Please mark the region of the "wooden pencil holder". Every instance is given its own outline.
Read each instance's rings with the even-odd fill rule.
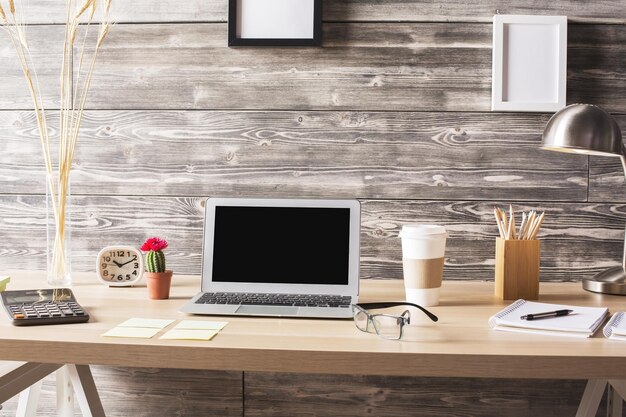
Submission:
[[[538,300],[539,290],[540,266],[540,240],[507,240],[500,238],[496,238],[495,295],[502,300],[515,300],[519,299],[534,300]]]

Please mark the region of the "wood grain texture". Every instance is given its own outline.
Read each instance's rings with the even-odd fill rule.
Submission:
[[[487,110],[490,104],[491,52],[489,48],[416,48],[401,44],[391,46],[382,39],[378,42],[383,47],[363,48],[342,47],[304,48],[227,48],[225,24],[193,25],[126,25],[117,27],[111,34],[99,64],[99,76],[93,80],[92,91],[87,106],[91,108],[139,109],[143,108],[230,109],[378,109],[393,110],[439,109],[454,110]],[[181,37],[192,38],[192,42],[171,43]],[[371,30],[356,24],[352,31]],[[485,26],[485,37],[491,30],[490,26]],[[162,38],[170,39],[170,44],[163,44]]]
[[[177,370],[144,368],[132,369],[97,366],[92,368],[104,409],[108,417],[127,416],[194,416],[207,415],[232,416],[323,416],[360,417],[364,415],[423,416],[493,416],[512,417],[534,415],[549,417],[572,416],[576,411],[578,398],[584,389],[584,380],[524,380],[457,378],[424,378],[334,375],[315,375],[245,372],[243,387],[241,373],[230,372]],[[55,413],[54,377],[45,380],[37,416],[49,416]],[[17,397],[3,404],[0,416],[5,417],[15,416]],[[77,407],[75,416],[82,416]],[[606,410],[602,404],[599,415]]]
[[[559,0],[539,5],[533,0],[518,1],[513,4],[504,1],[484,0],[472,3],[472,7],[468,7],[467,3],[459,0],[448,1],[441,3],[427,2],[420,0],[396,0],[392,1],[358,0],[326,0],[323,5],[325,21],[382,21],[455,22],[491,22],[493,14],[532,14],[567,15],[569,20],[575,22],[585,22],[622,23],[626,22],[626,15],[621,0],[603,0],[591,2],[582,2],[574,0]],[[112,15],[115,21],[120,23],[135,22],[227,22],[227,0],[186,0],[182,2],[173,0],[161,0],[157,2],[149,0],[121,0],[113,2]],[[28,21],[32,23],[61,23],[65,22],[64,3],[60,2],[56,7],[51,7],[49,0],[30,0],[29,5]]]
[[[64,34],[61,28],[48,26],[27,27],[26,36],[32,60],[32,68],[36,73],[33,80],[40,92],[44,108],[59,108],[60,96],[60,78],[63,53],[63,39]],[[28,88],[25,77],[20,66],[15,49],[6,33],[3,26],[0,35],[0,83],[2,90],[0,101],[0,109],[28,109],[32,111],[34,107]]]
[[[481,202],[458,201],[362,200],[361,278],[402,279],[402,257],[398,233],[405,223],[444,224],[451,235],[447,242],[444,279],[451,280],[471,279],[494,280],[495,238],[497,234],[493,212],[494,204],[508,206],[507,201]],[[177,273],[200,274],[203,216],[202,197],[149,197],[77,196],[71,201],[76,212],[72,229],[72,264],[75,271],[94,271],[97,252],[108,244],[123,244],[138,245],[149,236],[158,235],[169,240],[168,262]],[[516,210],[546,210],[546,218],[539,236],[542,240],[541,257],[541,281],[555,280],[575,281],[592,275],[608,267],[618,265],[621,259],[626,206],[605,204],[525,203],[515,205]],[[45,214],[43,198],[39,196],[1,196],[0,201],[0,234],[3,244],[0,248],[0,269],[45,269]]]
[[[564,338],[540,338],[536,340],[517,334],[490,330],[486,324],[487,318],[505,306],[492,296],[493,285],[485,282],[452,282],[443,286],[441,304],[432,309],[441,319],[438,323],[425,322],[415,315],[402,342],[389,342],[357,330],[350,320],[296,320],[273,318],[231,317],[229,323],[207,347],[195,341],[122,340],[101,338],[101,333],[129,317],[175,317],[181,301],[196,292],[198,277],[180,276],[169,300],[155,302],[145,299],[145,287],[109,289],[95,282],[92,274],[76,274],[74,292],[93,317],[92,322],[70,326],[60,333],[53,325],[27,329],[0,322],[0,341],[2,358],[29,360],[42,357],[59,362],[82,361],[135,367],[161,365],[165,367],[243,370],[256,373],[262,371],[273,372],[252,390],[244,386],[245,399],[253,398],[251,412],[273,408],[278,415],[284,407],[299,408],[298,404],[285,405],[281,400],[268,402],[280,391],[293,394],[294,377],[282,373],[293,372],[349,376],[327,378],[300,374],[299,400],[311,405],[323,398],[339,402],[332,407],[329,403],[319,407],[342,411],[348,391],[353,391],[357,399],[363,395],[372,414],[380,415],[403,397],[419,394],[418,403],[438,409],[449,406],[447,398],[457,407],[469,406],[468,411],[479,413],[494,406],[497,398],[516,399],[514,403],[498,404],[514,414],[527,404],[532,408],[545,406],[537,397],[552,403],[560,388],[568,388],[568,381],[553,381],[552,390],[545,389],[546,397],[536,394],[528,383],[514,383],[515,392],[501,391],[508,383],[454,379],[450,388],[443,385],[443,380],[414,378],[418,376],[476,377],[481,375],[494,378],[574,378],[623,376],[626,356],[621,346],[595,336],[578,344]],[[129,401],[143,402],[143,398],[128,395],[129,391],[149,398],[155,406],[160,406],[157,393],[169,398],[179,386],[184,391],[204,373],[122,369],[102,376],[97,371],[95,380],[121,415],[129,415],[123,410],[135,408]],[[620,308],[620,296],[601,297],[581,290],[577,284],[544,284],[541,294],[545,302],[566,302],[578,305],[606,305],[612,312]],[[402,299],[402,283],[397,281],[369,280],[362,283],[360,298],[364,301]],[[16,272],[11,284],[14,289],[30,288],[45,277],[41,272]],[[119,391],[100,381],[109,375],[115,375],[115,384],[124,387]],[[357,377],[353,375],[385,375],[409,376],[413,378]],[[565,404],[572,404],[578,397],[573,396],[558,402],[557,411]],[[175,399],[176,404],[192,407],[193,400]],[[484,401],[462,401],[479,392]],[[233,379],[233,372],[215,378]],[[428,385],[437,386],[442,382],[441,389],[429,390]],[[445,390],[454,395],[441,397]],[[266,391],[270,379],[275,382]],[[411,391],[413,385],[424,388]],[[357,407],[364,406],[359,399]]]
[[[626,22],[626,13],[621,0],[603,0],[595,2],[581,2],[574,0],[559,0],[551,2],[539,2],[529,0],[510,2],[498,0],[472,2],[470,7],[467,2],[456,0],[441,2],[432,2],[417,0],[395,0],[389,1],[367,0],[327,0],[324,4],[324,18],[328,20],[351,21],[392,21],[491,22],[494,14],[526,14],[567,15],[569,20],[575,22],[587,22],[622,23]]]
[[[584,390],[584,381],[568,380],[563,381],[547,380],[507,380],[457,378],[451,379],[362,376],[306,375],[246,372],[245,377],[245,415],[251,417],[274,416],[326,416],[361,417],[367,415],[385,416],[472,417],[488,416],[513,417],[539,416],[546,417],[573,416],[578,408],[577,400]]]
[[[459,36],[458,31],[452,34],[452,42],[446,42],[449,24],[352,24],[325,24],[324,48],[226,48],[225,25],[161,25],[121,26],[112,32],[100,61],[99,76],[94,81],[88,107],[93,108],[129,108],[294,109],[407,110],[489,111],[491,102],[491,25],[480,25],[483,43],[481,48],[474,42],[470,48],[454,43]],[[578,101],[592,102],[610,109],[623,109],[626,100],[616,87],[623,82],[625,68],[622,64],[626,51],[603,47],[604,31],[619,31],[611,26],[598,26],[596,32],[584,29],[596,46],[590,53],[580,53],[574,44],[570,47],[568,57],[569,80],[588,78],[593,82],[593,88],[580,88],[573,98]],[[376,32],[378,42],[366,47],[354,47],[350,44],[352,36],[333,38],[331,28],[336,25],[350,33]],[[161,42],[164,37],[171,41],[181,37],[194,39],[171,46]],[[465,24],[469,29],[469,39],[477,40],[476,25]],[[598,60],[603,62],[603,75],[589,77],[597,67]],[[411,37],[401,38],[396,36],[397,31],[412,32]],[[438,36],[444,42],[429,45],[428,40]],[[580,26],[570,25],[569,32],[576,32]],[[149,61],[151,70],[143,69]],[[420,45],[423,38],[428,46]],[[399,41],[390,43],[388,37]]]
[[[111,6],[111,21],[118,23],[142,23],[155,22],[159,23],[178,22],[227,22],[228,0],[186,0],[182,1],[172,0],[114,0]],[[65,24],[66,18],[66,2],[45,0],[30,0],[24,9],[28,12],[25,17],[25,21],[30,24]],[[99,13],[94,16],[94,21],[98,23],[101,19]],[[85,2],[73,2],[81,5]],[[18,7],[25,7],[18,3]],[[82,19],[83,23],[87,19]]]
[[[130,317],[195,319],[179,311],[182,303],[197,294],[200,276],[176,274],[169,300],[148,300],[145,284],[124,288],[109,288],[96,281],[93,273],[74,273],[72,290],[83,307],[90,313],[90,322],[64,326],[62,333],[56,326],[24,327],[13,326],[7,321],[0,321],[0,347],[2,359],[24,361],[87,364],[127,367],[157,367],[181,369],[325,374],[436,377],[586,379],[590,378],[621,379],[626,373],[626,351],[621,343],[614,343],[598,335],[583,340],[495,331],[487,325],[489,318],[509,305],[493,296],[493,282],[464,281],[446,281],[442,286],[439,305],[428,308],[440,318],[434,323],[413,308],[410,326],[405,327],[402,341],[392,342],[358,330],[351,319],[341,320],[293,319],[281,317],[229,316],[227,326],[211,341],[105,338],[102,334]],[[567,283],[541,283],[541,298],[543,302],[608,308],[612,312],[624,308],[621,296],[602,296],[582,290],[578,282]],[[403,299],[406,294],[401,280],[360,280],[358,297],[361,302]],[[11,289],[38,288],[45,279],[45,271],[12,271]],[[399,314],[404,308],[397,307],[386,312]]]
[[[585,201],[587,194],[587,157],[540,151],[540,136],[549,116],[492,113],[327,112],[154,111],[92,111],[86,113],[74,163],[72,189],[73,194],[203,196],[232,194],[262,196],[314,196],[398,199],[413,198],[423,200],[460,199],[485,199]],[[0,150],[0,186],[7,194],[45,193],[40,145],[34,134],[36,127],[34,117],[30,112],[0,112]],[[57,118],[52,116],[52,126],[56,126]]]
[[[140,417],[166,416],[193,417],[206,415],[225,416],[241,416],[243,412],[242,372],[203,371],[147,368],[120,368],[96,366],[91,367],[95,382],[107,417],[135,416]],[[52,375],[45,379],[39,404],[37,416],[56,416],[56,404],[55,377]],[[4,404],[0,413],[0,417],[14,416],[17,406],[17,396]],[[82,416],[79,407],[75,404],[75,416]]]
[[[249,372],[245,373],[244,396],[238,399],[213,396],[233,390],[223,372],[212,372],[206,377],[207,372],[147,369],[131,370],[120,368],[95,367],[94,372],[105,411],[109,417],[127,416],[129,412],[128,403],[138,404],[132,410],[135,416],[186,416],[193,417],[201,415],[238,416],[295,416],[360,417],[364,415],[391,416],[464,416],[479,417],[483,416],[522,417],[533,415],[549,417],[564,417],[576,414],[577,400],[584,388],[584,380],[524,380],[456,378],[428,378],[284,374]],[[55,413],[54,380],[45,381],[37,416],[51,416]],[[13,417],[18,403],[15,398],[5,403],[0,413],[1,417]],[[159,381],[173,374],[177,388],[155,389],[155,380]],[[104,389],[104,377],[116,379],[111,391]],[[190,393],[206,393],[211,401],[190,398]],[[137,374],[149,377],[138,384],[132,378]],[[189,390],[179,389],[178,385],[187,385],[191,382],[195,385]],[[602,415],[606,412],[603,400],[598,415]],[[131,388],[131,392],[121,393],[119,387]],[[223,377],[217,384],[211,379]],[[82,416],[77,408],[75,416]],[[179,381],[182,374],[186,382]]]
[[[491,24],[465,24],[448,35],[449,25],[441,23],[404,23],[400,24],[370,23],[335,23],[325,25],[324,48],[227,48],[225,24],[116,25],[107,39],[98,62],[87,104],[88,108],[115,109],[341,109],[351,110],[489,111],[491,101]],[[619,87],[624,85],[624,49],[605,45],[605,39],[620,39],[619,26],[608,25],[570,25],[569,32],[587,39],[584,45],[570,44],[568,56],[570,100],[594,103],[621,112],[626,103]],[[30,108],[24,89],[12,84],[0,100],[0,108]],[[62,27],[43,26],[34,28],[43,38],[59,36]],[[43,60],[50,63],[58,62],[56,43],[46,41],[49,51]],[[15,62],[5,61],[9,73],[16,73]],[[366,31],[374,33],[358,41]],[[465,31],[468,40],[458,42]],[[357,39],[357,46],[350,45],[353,37]]]
[[[589,201],[600,202],[626,202],[626,192],[625,173],[620,161],[618,158],[602,156],[591,156],[589,159]],[[613,113],[613,117],[619,125],[623,135],[626,136],[626,120]]]

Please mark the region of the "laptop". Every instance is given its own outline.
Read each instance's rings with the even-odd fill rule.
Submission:
[[[360,203],[355,199],[271,199],[249,198],[207,198],[205,205],[205,212],[200,292],[178,310],[189,314],[339,318],[352,318],[350,304],[358,302],[360,242]]]

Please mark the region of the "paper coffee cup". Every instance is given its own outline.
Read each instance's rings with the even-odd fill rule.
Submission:
[[[403,274],[406,298],[407,301],[424,306],[433,306],[439,303],[439,291],[442,284],[445,249],[447,234],[445,227],[436,225],[417,225],[404,225],[400,235],[402,242],[403,264]]]

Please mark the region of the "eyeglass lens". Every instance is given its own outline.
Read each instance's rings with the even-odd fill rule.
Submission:
[[[386,315],[372,315],[372,321],[377,334],[382,337],[389,339],[399,339],[401,336],[403,323],[402,319],[396,316]]]
[[[357,328],[362,331],[367,332],[368,330],[368,315],[364,311],[357,308],[353,309],[354,315],[354,321]]]

